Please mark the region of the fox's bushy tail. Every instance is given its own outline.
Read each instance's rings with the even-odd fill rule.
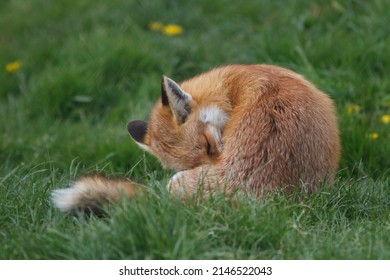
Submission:
[[[99,175],[89,176],[83,177],[74,182],[70,188],[54,190],[52,193],[52,200],[55,206],[62,211],[73,214],[76,213],[89,213],[102,214],[104,205],[112,201],[118,201],[122,195],[132,197],[141,191],[142,191],[142,186],[136,184],[128,180],[122,179],[109,179]]]

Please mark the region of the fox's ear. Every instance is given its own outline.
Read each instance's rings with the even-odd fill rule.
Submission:
[[[128,123],[127,126],[128,131],[131,136],[137,143],[138,144],[145,144],[145,137],[147,130],[148,123],[144,121],[139,120],[135,120]]]
[[[162,104],[165,106],[169,106],[172,112],[176,117],[179,123],[181,124],[185,122],[187,118],[191,111],[191,107],[190,104],[192,100],[192,96],[180,88],[178,84],[171,79],[163,75],[162,80],[161,92]]]

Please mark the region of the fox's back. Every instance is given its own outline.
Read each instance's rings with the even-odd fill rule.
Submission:
[[[333,102],[327,95],[317,89],[300,75],[281,67],[266,65],[234,65],[214,69],[182,83],[180,87],[189,92],[200,107],[205,107],[215,104],[228,114],[228,120],[224,128],[222,137],[223,149],[218,159],[217,172],[227,174],[233,183],[244,182],[251,188],[273,188],[283,185],[294,185],[301,181],[313,187],[321,180],[331,177],[337,169],[340,155],[339,132]]]

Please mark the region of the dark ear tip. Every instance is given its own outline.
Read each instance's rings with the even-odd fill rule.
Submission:
[[[135,141],[142,143],[145,137],[147,130],[147,126],[148,126],[147,122],[140,120],[133,120],[135,121],[130,121],[127,125],[128,132]]]
[[[161,78],[161,83],[165,88],[166,83],[170,80],[166,75],[162,75]]]
[[[162,75],[161,82],[161,96],[162,104],[165,106],[169,106],[169,102],[166,90],[165,80],[168,78],[164,75]]]

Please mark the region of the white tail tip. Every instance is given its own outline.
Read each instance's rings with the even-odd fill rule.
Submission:
[[[80,190],[74,187],[71,188],[54,190],[51,197],[52,201],[56,207],[60,210],[64,212],[69,212],[75,210],[79,205],[79,199],[81,194],[82,194]]]

